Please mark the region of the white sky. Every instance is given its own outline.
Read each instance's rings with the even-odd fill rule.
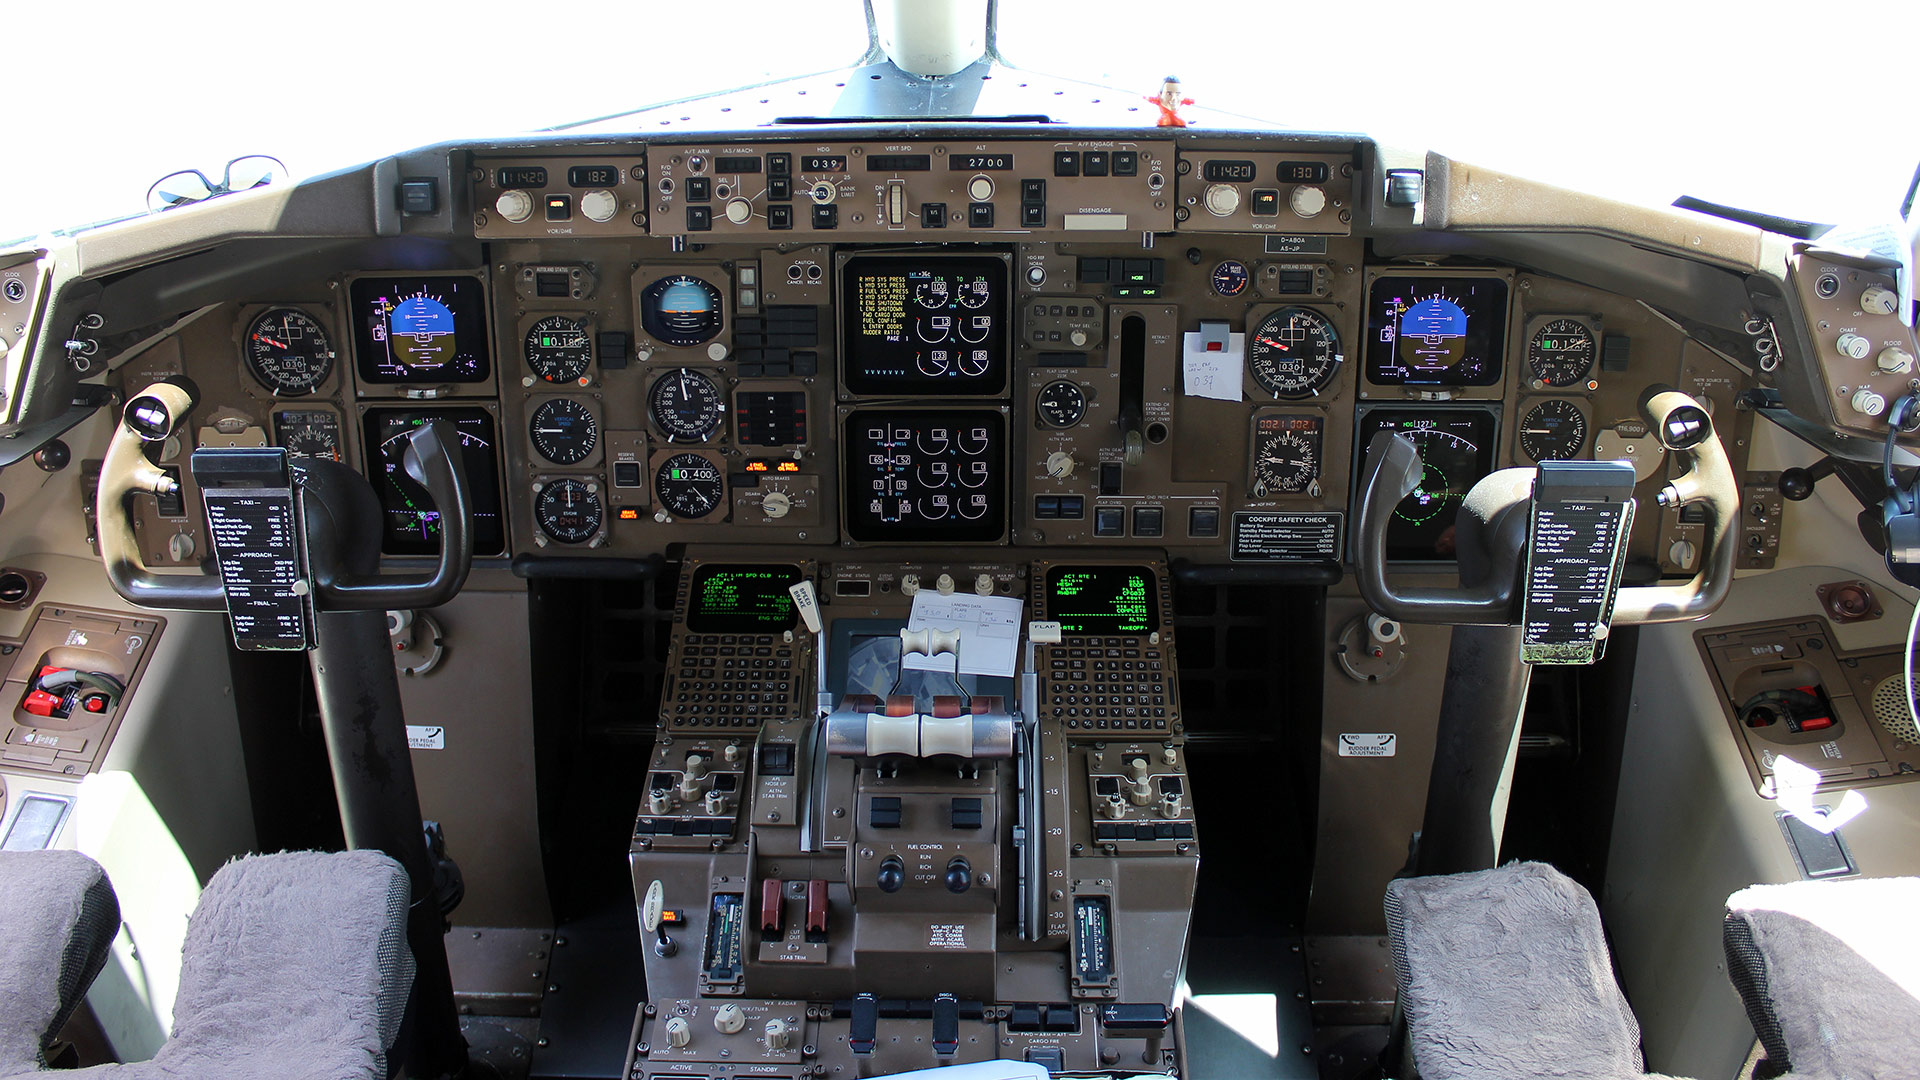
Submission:
[[[1281,2],[1150,4],[1103,0],[1001,0],[1001,50],[1018,65],[1148,94],[1170,73],[1202,104],[1307,130],[1346,130],[1620,198],[1663,205],[1679,194],[1828,220],[1891,215],[1920,156],[1920,123],[1912,114],[1913,44],[1920,39],[1920,2],[1877,4],[1597,0],[1593,3]],[[0,170],[0,238],[137,211],[152,180],[184,166],[215,174],[228,158],[257,152],[280,156],[296,175],[314,174],[432,141],[525,130],[851,61],[865,45],[860,0],[751,0],[630,4],[200,3],[175,7],[61,0],[22,1],[7,12],[10,71],[43,79],[32,100],[0,111],[7,167]]]

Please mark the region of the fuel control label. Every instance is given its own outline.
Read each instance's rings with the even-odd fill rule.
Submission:
[[[1343,513],[1266,513],[1238,512],[1233,515],[1233,560],[1319,562],[1338,562]]]

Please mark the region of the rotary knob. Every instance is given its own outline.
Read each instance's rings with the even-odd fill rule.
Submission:
[[[936,590],[940,596],[952,596],[956,587],[956,582],[950,573],[942,572],[936,580]]]
[[[1290,196],[1289,205],[1295,215],[1302,218],[1312,218],[1324,210],[1327,203],[1326,192],[1318,186],[1303,185],[1295,188]]]
[[[1150,761],[1144,756],[1130,758],[1127,763],[1127,772],[1130,779],[1137,781],[1145,780],[1150,772],[1151,766]]]
[[[1884,349],[1876,356],[1876,367],[1884,373],[1905,375],[1911,373],[1915,364],[1911,354],[1896,346]]]
[[[1107,819],[1119,819],[1126,815],[1126,802],[1121,796],[1115,794],[1107,797],[1106,801],[1101,804],[1101,812]]]
[[[1045,462],[1045,469],[1049,477],[1056,480],[1064,480],[1071,476],[1074,471],[1076,463],[1071,454],[1064,451],[1055,451],[1049,455]]]
[[[743,1009],[738,1004],[729,1002],[720,1006],[714,1013],[713,1022],[716,1030],[725,1035],[734,1035],[745,1029],[746,1023],[746,1016]]]
[[[534,201],[526,191],[515,189],[503,192],[497,199],[495,205],[496,212],[510,222],[519,223],[527,220],[533,215]]]
[[[788,494],[778,491],[773,491],[765,494],[762,499],[762,511],[768,518],[777,519],[786,517],[792,510],[792,499]]]
[[[995,588],[995,583],[991,574],[981,573],[976,576],[974,587],[976,595],[987,596],[993,595]]]
[[[586,192],[580,196],[579,207],[582,215],[593,221],[603,223],[612,219],[619,209],[619,199],[613,192],[603,189],[597,189]]]
[[[1836,349],[1843,355],[1852,359],[1863,359],[1871,352],[1871,344],[1864,336],[1851,332],[1841,333],[1835,343]]]
[[[1898,294],[1892,289],[1877,283],[1868,286],[1862,293],[1860,299],[1860,307],[1863,312],[1876,315],[1891,315],[1898,309]]]
[[[985,202],[992,199],[995,189],[995,185],[990,177],[983,175],[976,175],[969,181],[967,190],[970,200],[976,202]]]
[[[735,199],[728,202],[725,209],[725,216],[729,222],[738,225],[746,224],[752,216],[752,209],[750,203],[743,199]]]
[[[691,1042],[691,1026],[684,1017],[675,1016],[668,1019],[664,1025],[664,1029],[669,1045],[675,1048],[686,1048]]]
[[[769,1050],[784,1050],[790,1048],[792,1037],[792,1028],[784,1019],[775,1018],[767,1021],[763,1029],[765,1041]]]
[[[1218,217],[1229,217],[1239,209],[1241,198],[1239,190],[1231,184],[1211,184],[1204,193],[1204,205],[1208,212]]]
[[[1880,415],[1886,407],[1886,402],[1883,396],[1869,388],[1860,388],[1849,401],[1855,411],[1867,417],[1872,417]]]

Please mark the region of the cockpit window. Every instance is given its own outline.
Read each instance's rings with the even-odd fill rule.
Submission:
[[[0,171],[0,242],[49,230],[66,232],[146,212],[147,188],[167,173],[196,168],[219,180],[223,163],[248,154],[270,154],[285,162],[294,177],[316,175],[417,146],[455,139],[540,130],[733,88],[852,66],[865,54],[869,43],[863,0],[753,0],[727,5],[594,2],[554,7],[536,5],[428,8],[350,0],[332,5],[202,3],[189,18],[105,18],[97,8],[71,4],[20,5],[7,15],[9,41],[49,64],[45,86],[5,107],[8,168]]]
[[[1885,5],[1868,25],[1847,5],[1701,6],[1646,0],[1596,5],[1542,5],[1526,1],[1446,5],[1393,2],[1368,6],[1228,0],[1122,16],[1108,0],[1000,0],[997,21],[997,50],[1011,65],[1154,96],[1169,75],[1199,107],[1252,117],[1291,131],[1359,132],[1400,148],[1436,151],[1456,159],[1626,201],[1663,206],[1680,194],[1819,222],[1881,220],[1895,216],[1920,156],[1920,129],[1901,112],[1910,59],[1900,43],[1920,40],[1920,6]],[[1140,101],[1142,117],[1154,116],[1152,103]]]

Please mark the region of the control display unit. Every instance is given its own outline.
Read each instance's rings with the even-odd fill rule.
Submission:
[[[1492,411],[1469,407],[1408,407],[1374,409],[1359,417],[1355,444],[1362,456],[1376,433],[1386,431],[1409,438],[1419,453],[1425,469],[1416,487],[1397,504],[1387,535],[1386,556],[1393,561],[1451,561],[1456,555],[1454,524],[1462,502],[1477,481],[1493,471],[1497,420]]]
[[[936,258],[874,255],[851,258],[843,269],[843,385],[852,394],[933,393],[951,395],[994,395],[1005,388],[1008,332],[1008,270],[1002,258],[984,256]]]
[[[406,473],[401,460],[412,429],[435,419],[447,420],[457,430],[473,511],[474,554],[479,558],[501,554],[505,548],[505,529],[501,511],[494,417],[478,406],[428,409],[371,409],[365,414],[363,432],[369,452],[369,473],[383,511],[382,553],[393,555],[437,555],[442,535],[441,516],[424,487]]]
[[[1368,381],[1380,385],[1431,386],[1490,386],[1499,382],[1503,368],[1509,289],[1504,278],[1476,276],[1382,276],[1372,282],[1368,291],[1365,364]]]
[[[796,627],[797,610],[788,588],[802,580],[798,567],[785,564],[758,565],[710,564],[698,567],[692,580],[687,610],[687,629],[698,634],[780,634]]]
[[[1063,635],[1146,635],[1158,629],[1158,592],[1154,572],[1142,566],[1085,566],[1061,565],[1048,568],[1045,578],[1047,619],[1060,623]]]
[[[436,382],[451,383],[485,382],[490,373],[485,289],[481,280],[473,276],[359,278],[351,283],[350,295],[357,370],[362,381],[379,384]]]
[[[843,443],[848,537],[861,542],[915,541],[978,542],[1000,540],[1006,531],[1005,420],[999,409],[869,409],[850,412],[844,422]]]

